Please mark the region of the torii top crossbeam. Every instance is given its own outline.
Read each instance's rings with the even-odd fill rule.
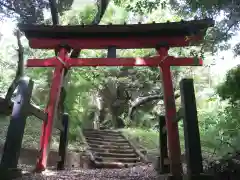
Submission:
[[[30,47],[40,49],[53,49],[57,47],[61,44],[66,44],[74,49],[104,49],[110,46],[114,46],[120,49],[143,48],[156,48],[157,44],[164,42],[170,47],[180,47],[192,45],[192,43],[202,40],[208,27],[213,26],[213,21],[209,18],[204,20],[185,21],[177,22],[158,23],[146,24],[120,25],[88,25],[66,26],[38,25],[19,24],[20,30],[24,32],[29,41]]]

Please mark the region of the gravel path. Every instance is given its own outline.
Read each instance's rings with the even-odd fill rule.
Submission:
[[[86,169],[73,168],[64,170],[63,171],[49,170],[44,171],[42,174],[26,174],[24,175],[20,178],[14,179],[17,180],[157,180],[157,173],[154,169],[154,168],[150,163],[149,165],[139,166],[130,168],[118,169],[96,169],[92,170]],[[26,166],[22,168],[24,169],[28,169],[32,167]]]

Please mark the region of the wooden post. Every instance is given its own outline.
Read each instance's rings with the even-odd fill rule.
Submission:
[[[184,123],[184,129],[185,149],[186,153],[187,171],[188,176],[193,176],[200,175],[203,171],[202,158],[200,141],[200,137],[198,124],[197,111],[195,95],[194,90],[193,80],[191,79],[183,79],[180,83],[181,99],[184,116],[183,125]]]
[[[59,154],[60,160],[57,165],[57,169],[59,170],[63,170],[64,168],[65,160],[67,151],[68,139],[68,135],[69,121],[69,117],[67,113],[64,113],[63,116],[62,120],[62,124],[64,128],[64,130],[60,132],[60,137],[59,150]]]
[[[18,161],[20,154],[24,132],[26,121],[28,115],[28,111],[32,94],[33,86],[33,81],[26,77],[21,77],[19,80],[17,95],[15,98],[12,110],[11,120],[8,129],[2,157],[0,166],[1,170],[0,174],[2,175],[7,173],[7,174],[11,176],[13,175],[11,172],[16,170],[17,168]]]
[[[164,131],[164,128],[166,124],[165,118],[164,116],[160,116],[159,119],[159,139],[160,155],[159,163],[160,167],[160,174],[164,174],[169,173],[169,163],[167,166],[164,162],[165,159],[168,158],[168,154],[167,139],[167,133],[168,132]]]
[[[115,46],[112,46],[108,47],[108,52],[107,57],[110,58],[116,58],[116,47]]]

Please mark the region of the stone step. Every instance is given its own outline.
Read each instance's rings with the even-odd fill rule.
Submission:
[[[99,138],[103,139],[101,138],[112,139],[125,139],[121,136],[117,136],[111,135],[105,134],[107,135],[93,134],[95,133],[91,134],[85,134],[83,133],[84,136],[88,138]]]
[[[93,132],[106,133],[111,133],[120,134],[121,132],[117,130],[105,130],[91,129],[83,129],[83,132]]]
[[[111,131],[103,131],[89,130],[84,130],[81,132],[89,134],[91,133],[94,134],[110,134],[117,135],[121,135],[121,132]]]
[[[103,152],[110,153],[118,153],[122,154],[135,153],[135,152],[132,148],[130,149],[121,149],[117,148],[117,149],[112,148],[110,149],[96,148],[90,148],[89,150],[99,153],[103,153],[101,152],[105,153]]]
[[[136,158],[139,156],[135,153],[124,153],[126,154],[120,153],[112,153],[102,152],[100,153],[94,153],[94,156],[103,157],[110,157],[125,158]]]
[[[100,138],[107,138],[112,139],[119,138],[117,139],[122,139],[124,138],[120,135],[116,134],[110,134],[104,133],[106,134],[102,133],[103,134],[99,133],[83,133],[83,135],[87,137]]]
[[[115,162],[130,163],[136,163],[141,161],[140,157],[132,158],[124,158],[120,157],[122,158],[112,157],[105,157],[95,156],[95,160],[96,160],[100,162]]]
[[[106,145],[102,144],[96,144],[88,143],[88,145],[92,148],[97,148],[112,149],[122,149],[120,150],[128,149],[132,149],[130,145],[118,146],[109,145],[105,144]]]
[[[116,135],[120,135],[121,137],[121,132],[115,131],[107,131],[93,130],[83,130],[83,133],[90,134],[107,134]]]
[[[83,132],[84,137],[85,135],[85,139],[89,146],[89,151],[90,149],[92,156],[93,154],[92,162],[95,164],[96,168],[123,168],[128,167],[135,166],[139,164],[143,164],[143,162],[141,162],[142,158],[135,150],[132,144],[128,142],[125,138],[121,133],[121,132],[109,130],[102,130],[84,129]]]
[[[123,138],[114,138],[110,137],[112,138],[107,137],[103,138],[105,137],[91,137],[87,136],[85,137],[87,141],[88,140],[101,141],[119,142],[127,142],[127,140]]]
[[[122,142],[117,142],[103,141],[88,140],[87,139],[87,143],[99,145],[104,145],[119,146],[128,146],[129,145],[128,141]]]
[[[111,141],[115,141],[115,140],[119,141],[126,140],[124,138],[115,136],[109,136],[95,135],[94,134],[90,135],[82,134],[84,135],[86,140],[89,139],[104,139],[104,141],[108,141],[107,140]]]
[[[144,164],[142,162],[136,163],[129,163],[113,162],[103,162],[95,161],[94,164],[95,162],[95,167],[98,168],[110,168],[108,169],[113,168],[126,168],[135,166]]]

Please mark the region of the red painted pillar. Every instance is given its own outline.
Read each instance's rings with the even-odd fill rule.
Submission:
[[[47,164],[47,159],[50,146],[51,142],[52,131],[53,127],[56,110],[59,101],[60,91],[62,84],[63,77],[64,73],[64,67],[63,63],[66,61],[67,51],[66,49],[62,48],[59,53],[59,57],[61,60],[63,62],[56,66],[53,75],[53,77],[50,92],[49,102],[47,107],[46,110],[48,114],[47,116],[47,120],[44,121],[42,127],[42,133],[40,141],[40,155],[38,159],[36,167],[36,171],[42,171],[46,168]]]
[[[161,61],[162,82],[163,89],[164,93],[165,113],[166,118],[166,122],[168,141],[169,154],[170,162],[171,173],[175,176],[180,176],[182,172],[181,160],[180,155],[181,157],[181,152],[179,138],[178,123],[176,120],[176,108],[174,94],[172,79],[170,68],[170,64],[166,63],[165,59],[168,55],[168,48],[160,48],[158,51],[160,55]]]

